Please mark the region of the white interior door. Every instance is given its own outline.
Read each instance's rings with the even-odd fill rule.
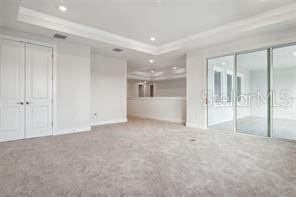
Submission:
[[[24,50],[25,52],[24,44],[20,42],[0,39],[0,141],[5,141],[24,138],[25,132],[25,96],[24,98],[25,92],[24,81],[25,76],[24,65]]]
[[[42,46],[30,44],[26,44],[26,109],[26,133],[25,137],[27,138],[45,136],[52,135],[52,73],[53,59],[52,57],[53,49],[49,47]]]

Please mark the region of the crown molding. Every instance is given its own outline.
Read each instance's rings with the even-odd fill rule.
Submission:
[[[148,77],[150,78],[138,76],[132,75],[128,75],[128,80],[133,80],[148,81],[165,81],[177,79],[186,78],[186,74],[177,74],[179,75],[169,76],[153,77]]]
[[[152,76],[151,78],[151,73],[139,71],[135,71],[128,73],[127,76],[128,79],[139,80],[147,80],[147,81],[151,80]]]
[[[159,71],[152,74],[148,71],[133,71],[128,73],[127,76],[128,79],[137,80],[155,81],[166,80],[181,78],[185,78],[186,76],[186,69],[184,68],[180,68],[172,71],[171,70],[167,71]]]
[[[129,49],[146,53],[156,55],[157,47],[152,45],[147,44],[131,39],[115,34],[91,27],[56,17],[40,12],[26,8],[20,7],[18,11],[17,20],[26,23],[57,31],[85,38],[110,44]]]
[[[159,55],[178,50],[191,46],[200,41],[212,38],[219,35],[229,35],[227,36],[237,35],[283,22],[296,18],[296,3],[288,5],[245,19],[240,20],[205,31],[162,45],[158,46],[151,45],[131,39],[115,34],[91,27],[59,18],[33,10],[22,7],[19,8],[18,13],[17,20],[26,23],[50,29],[72,35],[110,44],[124,48],[154,55]]]
[[[276,24],[296,18],[296,3],[292,4],[268,11],[258,15],[230,23],[202,32],[180,39],[167,44],[162,45],[158,48],[157,53],[158,55],[166,53],[184,48],[188,46],[192,45],[192,43],[196,42],[219,35],[233,35],[242,33],[258,29],[272,25]]]

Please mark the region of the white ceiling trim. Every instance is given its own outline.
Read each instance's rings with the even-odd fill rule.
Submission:
[[[147,80],[147,81],[151,80],[152,76],[151,78],[151,75],[147,76],[146,73],[142,72],[135,72],[131,73],[128,73],[127,75],[127,79],[138,80]]]
[[[78,36],[94,40],[110,44],[129,49],[151,54],[153,55],[157,55],[156,53],[157,47],[152,45],[147,44],[131,39],[94,28],[84,25],[66,20],[46,14],[33,10],[22,7],[19,7],[18,13],[17,20],[26,23],[62,32],[72,35]]]
[[[296,18],[296,3],[290,5],[281,7],[246,19],[241,20],[214,28],[194,35],[189,36],[179,40],[160,46],[157,51],[158,55],[181,49],[185,47],[190,46],[194,42],[200,40],[206,39],[213,36],[218,35],[226,35],[230,34],[232,35],[241,33],[265,27],[271,25],[290,20]]]
[[[177,79],[186,78],[186,74],[178,74],[180,75],[168,76],[156,77],[152,78],[152,81],[163,81]]]
[[[195,42],[200,40],[211,39],[211,37],[219,35],[234,35],[254,30],[279,23],[296,18],[296,3],[285,6],[245,19],[217,27],[210,30],[195,34],[173,42],[159,46],[155,46],[141,42],[118,35],[87,26],[69,21],[33,10],[22,7],[19,8],[17,20],[23,22],[66,33],[72,35],[78,36],[106,43],[125,48],[154,55],[159,55],[184,48],[190,46]]]
[[[171,79],[182,78],[186,77],[186,70],[185,68],[181,68],[179,69],[178,69],[170,71],[161,71],[153,73],[153,74],[148,71],[149,72],[139,71],[135,71],[128,73],[128,74],[127,78],[133,80],[146,80],[150,81],[163,80],[167,80]]]
[[[146,77],[134,75],[128,75],[128,80],[134,80],[149,81],[158,81],[171,80],[175,79],[186,78],[186,74],[180,74],[176,75],[170,76],[152,77]]]

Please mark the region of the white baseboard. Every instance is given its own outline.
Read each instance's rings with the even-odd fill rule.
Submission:
[[[0,135],[0,142],[6,142],[11,141],[20,140],[24,139],[24,136],[15,135],[7,136]]]
[[[75,130],[75,133],[84,132],[91,131],[91,126],[87,126],[85,127],[76,128]]]
[[[100,121],[96,121],[91,124],[92,126],[96,126],[105,125],[111,124],[124,123],[128,121],[127,119],[114,119],[112,120]]]
[[[187,122],[186,125],[186,127],[191,128],[199,129],[203,130],[207,129],[202,127],[201,126],[196,124],[190,123]]]
[[[70,129],[56,130],[53,131],[53,135],[62,135],[72,133],[84,132],[92,130],[91,129],[91,127],[90,126],[86,126],[84,127],[72,128]]]

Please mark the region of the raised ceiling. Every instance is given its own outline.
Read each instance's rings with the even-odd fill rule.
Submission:
[[[204,47],[236,38],[265,31],[272,33],[290,28],[295,28],[296,14],[296,7],[295,0],[161,0],[161,4],[155,4],[153,0],[27,0],[0,0],[0,27],[7,28],[49,37],[58,32],[68,35],[67,41],[85,44],[92,47],[92,51],[111,56],[127,59],[130,71],[148,71],[151,67],[149,61],[152,57],[155,61],[153,68],[176,65],[185,66],[185,53],[190,50]],[[67,27],[73,22],[83,29],[92,31],[83,31]],[[64,5],[68,7],[68,12],[62,12],[56,8],[60,5]],[[20,7],[34,12],[33,16],[28,16],[26,12],[20,12]],[[122,53],[115,53],[111,51],[115,47],[125,48]],[[53,24],[49,19],[56,20],[60,25]],[[151,36],[157,37],[155,42],[150,41]]]
[[[161,3],[154,3],[154,0],[36,0],[20,0],[21,6],[61,18],[109,32],[135,40],[146,43],[156,45],[161,45],[169,43],[197,33],[201,32],[232,22],[260,14],[269,10],[281,7],[288,4],[295,3],[295,0],[161,0]],[[56,8],[61,4],[68,6],[68,12],[61,12]],[[156,41],[152,43],[149,38],[152,36],[156,37]]]

